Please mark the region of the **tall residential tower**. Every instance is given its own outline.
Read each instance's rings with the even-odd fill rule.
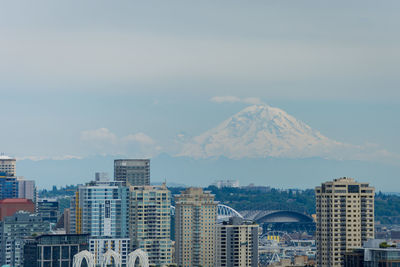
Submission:
[[[114,161],[114,181],[122,181],[124,185],[141,186],[150,185],[150,159],[119,159]]]
[[[204,191],[200,188],[188,188],[179,195],[175,196],[176,209],[175,212],[175,260],[178,266],[185,267],[197,266],[210,267],[215,267],[215,247],[217,211],[217,203],[214,199],[214,195],[207,191]]]
[[[130,186],[130,229],[131,251],[139,248],[145,251],[149,257],[149,263],[158,266],[166,266],[172,264],[172,242],[170,238],[171,218],[171,193],[166,187],[164,183],[162,186]]]
[[[368,183],[359,183],[350,178],[339,178],[322,184],[315,189],[316,195],[316,213],[317,217],[316,230],[317,256],[317,266],[342,266],[345,252],[361,247],[364,241],[374,238],[374,188],[370,187]]]

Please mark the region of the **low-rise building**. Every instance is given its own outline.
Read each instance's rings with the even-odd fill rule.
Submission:
[[[12,216],[5,217],[0,223],[0,265],[22,266],[23,258],[23,247],[26,238],[41,234],[48,233],[50,229],[50,226],[48,222],[44,222],[40,216],[23,211],[19,211]]]
[[[88,241],[89,235],[85,234],[63,234],[51,235],[45,234],[25,241],[24,250],[24,258],[23,267],[42,267],[46,266],[59,267],[73,267],[73,257],[81,251],[88,250]]]
[[[345,253],[344,258],[344,267],[373,267],[400,266],[400,244],[393,243],[389,241],[382,239],[371,239],[364,243],[363,248],[355,249],[352,251]]]
[[[4,217],[9,216],[13,216],[16,212],[21,211],[25,211],[30,213],[34,213],[35,211],[35,205],[32,200],[28,199],[25,199],[16,198],[12,199],[6,199],[0,200],[0,222]]]

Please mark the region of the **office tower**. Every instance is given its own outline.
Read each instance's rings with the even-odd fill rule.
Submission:
[[[258,230],[259,226],[249,221],[245,221],[241,218],[237,217],[231,217],[228,222],[224,222],[216,226],[216,266],[221,267],[239,267],[241,266],[258,267]]]
[[[162,186],[130,186],[130,229],[131,249],[132,251],[139,248],[148,253],[149,259],[149,263],[158,266],[168,265],[172,263],[172,242],[170,238],[171,204],[171,194],[164,183]]]
[[[0,176],[15,177],[16,175],[16,159],[6,156],[2,155],[0,157]]]
[[[343,257],[344,253],[358,247],[361,247],[363,242],[368,240],[374,238],[374,188],[370,187],[368,183],[359,183],[350,178],[340,178],[327,182],[323,183],[315,189],[316,195],[316,214],[317,218],[316,227],[317,261],[317,266],[341,266],[343,263]]]
[[[122,181],[124,185],[141,186],[150,185],[150,159],[119,159],[114,161],[114,181]]]
[[[36,202],[36,191],[35,182],[30,180],[26,180],[22,177],[16,177],[16,159],[5,156],[0,156],[0,199],[13,198],[23,198],[30,199],[34,202]]]
[[[175,210],[175,259],[178,266],[187,267],[195,266],[214,267],[215,259],[215,231],[217,216],[217,203],[214,199],[214,195],[207,191],[204,191],[200,188],[189,188],[175,196],[176,209]]]
[[[84,250],[88,250],[88,243],[89,235],[85,234],[45,234],[26,240],[23,251],[24,251],[24,267],[40,267],[44,266],[63,267],[73,267],[73,256]]]
[[[0,223],[0,265],[23,266],[23,249],[26,238],[31,236],[45,233],[49,232],[50,228],[48,222],[44,222],[39,216],[24,211],[20,211],[12,216],[6,217]]]
[[[17,180],[18,186],[18,198],[20,198],[29,199],[36,203],[37,195],[36,187],[35,185],[35,181],[31,180],[26,180],[21,177],[20,176]]]
[[[1,176],[1,173],[0,175],[0,201],[1,199],[14,198],[18,198],[18,182],[16,177],[15,176],[11,177],[5,176]]]
[[[98,181],[96,182],[91,182],[85,185],[78,187],[75,197],[71,204],[70,224],[71,232],[77,234],[84,233],[90,235],[90,252],[94,253],[96,259],[101,258],[105,250],[96,250],[95,243],[100,247],[106,247],[108,243],[114,243],[125,242],[129,237],[129,188],[121,186],[122,182],[108,181]],[[128,255],[122,254],[123,261],[124,263]]]
[[[42,199],[37,202],[37,214],[41,216],[43,220],[43,221],[47,221],[51,223],[55,224],[58,222],[59,214],[59,204],[57,200],[55,199]]]
[[[4,218],[8,216],[13,216],[16,212],[21,211],[25,211],[30,213],[34,213],[35,211],[35,205],[32,200],[26,199],[2,199],[4,200],[0,200],[0,222]]]

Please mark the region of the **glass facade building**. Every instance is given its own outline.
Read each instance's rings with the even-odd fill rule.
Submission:
[[[58,235],[43,235],[39,236],[34,239],[27,240],[24,247],[24,267],[73,267],[73,256],[82,251],[88,249],[88,235],[66,234]]]

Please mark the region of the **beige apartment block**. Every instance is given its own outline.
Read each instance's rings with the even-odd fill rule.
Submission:
[[[204,191],[200,188],[188,188],[179,195],[175,196],[176,209],[175,214],[175,259],[178,266],[183,267],[195,267],[199,266],[206,267],[215,267],[215,238],[216,234],[215,230],[217,217],[217,203],[214,199],[214,195],[207,191]]]
[[[363,242],[368,240],[374,238],[374,188],[370,187],[368,183],[360,183],[350,178],[341,178],[326,182],[315,188],[316,196],[316,232],[317,254],[317,266],[342,266],[344,253],[353,249],[361,247]]]
[[[130,225],[129,229],[131,242],[131,251],[139,248],[147,252],[149,259],[149,263],[158,266],[166,266],[172,263],[173,250],[170,236],[171,208],[171,194],[164,183],[162,186],[130,186]]]
[[[237,217],[231,217],[229,220],[217,225],[216,228],[216,266],[221,267],[239,267],[243,266],[254,267],[258,267],[258,239],[259,225],[249,221],[245,221],[244,219]]]

